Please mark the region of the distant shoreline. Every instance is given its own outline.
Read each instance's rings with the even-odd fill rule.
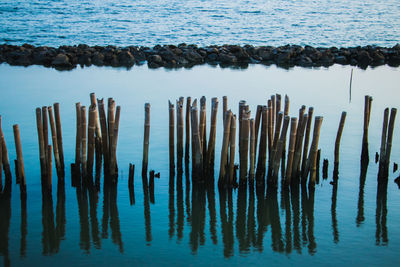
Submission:
[[[147,64],[151,68],[173,68],[190,67],[203,64],[218,65],[225,67],[246,67],[250,64],[276,65],[285,68],[297,66],[304,67],[328,67],[334,64],[357,66],[364,69],[370,66],[390,65],[397,68],[400,64],[400,44],[390,47],[366,46],[360,47],[338,48],[334,47],[326,48],[306,46],[289,45],[277,47],[270,46],[230,45],[199,47],[195,45],[180,44],[149,47],[131,46],[126,47],[106,46],[89,46],[85,45],[52,47],[42,46],[36,47],[27,43],[21,46],[2,44],[0,48],[0,63],[6,62],[11,65],[21,66],[38,65],[55,68],[59,70],[69,70],[81,66],[89,66],[93,65],[100,66],[125,67],[129,68],[135,65]]]

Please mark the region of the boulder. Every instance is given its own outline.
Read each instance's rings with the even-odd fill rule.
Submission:
[[[55,67],[66,68],[71,67],[71,64],[67,55],[59,53],[53,60],[52,59],[51,65]]]
[[[358,53],[358,55],[357,60],[359,65],[363,66],[367,66],[371,64],[373,60],[367,51],[363,50],[362,51]]]
[[[122,51],[122,52],[118,54],[118,60],[121,65],[129,67],[129,66],[133,66],[135,62],[135,59],[133,55],[128,51]]]
[[[104,64],[104,56],[103,54],[99,52],[95,52],[92,57],[91,60],[94,65],[99,66],[105,65]]]

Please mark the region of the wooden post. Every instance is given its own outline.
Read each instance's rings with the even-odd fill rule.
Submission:
[[[61,167],[60,159],[59,154],[58,143],[56,130],[54,117],[53,112],[53,110],[51,106],[48,107],[48,111],[50,126],[52,139],[53,147],[54,159],[56,166],[57,174],[62,174]]]
[[[94,175],[93,174],[94,155],[95,151],[95,141],[96,121],[96,106],[95,104],[91,104],[89,108],[89,112],[88,131],[87,138],[88,142],[87,161],[87,174],[90,176]]]
[[[128,185],[129,187],[133,187],[134,185],[134,175],[135,165],[130,163],[129,164],[129,174]]]
[[[245,104],[246,106],[246,101],[242,100],[239,103],[238,113],[239,113],[238,119],[239,123],[238,122],[239,130],[238,128],[239,134],[239,141],[238,139],[239,147],[239,158],[241,158],[240,153],[241,155],[241,151],[242,145],[241,147],[242,137],[242,123],[243,111]]]
[[[387,133],[388,124],[389,116],[389,110],[387,107],[384,111],[384,115],[382,132],[381,139],[380,158],[380,166],[384,166],[385,164],[386,147]]]
[[[42,116],[43,130],[44,144],[45,148],[47,147],[49,143],[48,138],[48,119],[47,115],[48,111],[47,112],[47,107],[43,106],[42,109]],[[45,150],[45,154],[47,154],[47,150]]]
[[[87,129],[86,108],[87,107],[83,106],[81,108],[81,164],[82,164],[81,168],[83,176],[86,177],[87,167],[87,142]]]
[[[272,136],[274,136],[275,123],[276,119],[276,97],[275,95],[271,95],[271,106],[272,112],[271,116],[272,114],[271,122],[272,132]],[[274,146],[274,139],[272,139],[273,143]]]
[[[147,174],[148,166],[148,162],[149,144],[150,124],[150,110],[151,108],[150,103],[146,103],[144,106],[145,113],[144,128],[144,132],[143,151],[142,172],[142,176],[143,175]]]
[[[306,128],[305,138],[304,143],[301,168],[302,177],[305,178],[306,174],[305,174],[307,162],[308,154],[308,150],[309,140],[311,128],[313,113],[314,110],[313,107],[309,107],[308,114],[308,118]]]
[[[95,113],[95,117],[94,121],[95,125],[95,131],[96,137],[102,138],[101,137],[101,129],[99,120],[99,116],[96,101],[96,97],[95,93],[91,93],[90,96],[91,106],[92,104]]]
[[[176,118],[177,146],[177,159],[178,169],[182,169],[183,146],[183,135],[184,127],[183,122],[184,124],[183,109],[183,104],[184,98],[182,97],[176,101]]]
[[[75,164],[77,169],[80,169],[81,157],[81,142],[82,144],[81,137],[82,133],[81,126],[82,126],[81,121],[81,106],[79,102],[77,103],[76,104],[76,124],[77,128],[76,133],[76,137],[75,156]],[[47,145],[45,142],[45,147],[47,147]]]
[[[310,150],[309,156],[310,176],[309,184],[310,188],[315,186],[316,176],[316,165],[318,146],[320,130],[322,124],[323,118],[322,116],[316,116],[315,119],[313,138]]]
[[[339,164],[339,152],[341,136],[342,134],[345,122],[346,116],[347,115],[346,112],[343,111],[341,117],[338,130],[337,133],[335,144],[334,157],[334,164],[337,165]]]
[[[279,112],[278,115],[276,122],[276,127],[275,129],[273,142],[272,153],[270,154],[269,167],[269,173],[272,169],[273,171],[274,161],[277,160],[276,158],[279,158],[280,161],[281,155],[280,155],[277,157],[276,154],[278,150],[278,144],[281,127],[283,118],[283,112]]]
[[[289,116],[285,116],[279,140],[277,140],[276,148],[276,152],[273,153],[274,157],[273,158],[272,165],[273,163],[271,181],[273,186],[277,188],[277,179],[280,166],[282,153],[283,149],[283,143],[286,137],[288,127],[290,119],[290,117]],[[283,113],[279,111],[279,120],[282,120]]]
[[[242,130],[241,128],[242,137],[240,153],[240,184],[244,184],[247,182],[248,162],[249,137],[250,111],[246,112],[247,111],[244,111],[242,117]]]
[[[0,118],[0,140],[2,148],[1,149],[2,154],[1,159],[2,157],[2,163],[5,174],[6,182],[8,178],[11,182],[11,173],[9,160],[7,147],[6,144],[4,135],[1,124],[1,115]]]
[[[169,162],[170,172],[174,172],[175,167],[174,158],[174,134],[175,120],[174,116],[175,110],[174,105],[169,101],[168,100],[169,110]]]
[[[197,101],[195,100],[192,107],[191,106],[191,111],[192,141],[193,139],[192,145],[192,149],[193,165],[192,167],[193,175],[191,175],[197,179],[201,178],[203,168],[202,163],[202,152],[200,140],[199,124],[198,120],[198,116]]]
[[[108,155],[109,147],[108,149],[109,144],[108,143],[107,124],[105,112],[104,101],[103,99],[97,99],[98,105],[99,114],[101,131],[101,138],[102,150],[104,161],[104,172],[108,174],[109,158],[109,153]]]
[[[285,96],[284,107],[284,116],[288,116],[289,114],[289,105],[290,103],[289,98],[286,94]],[[285,138],[283,145],[283,149],[282,158],[286,158],[286,140]],[[300,117],[299,118],[300,120]]]
[[[301,121],[299,121],[298,130],[296,134],[296,140],[294,157],[293,162],[292,178],[294,178],[298,179],[298,177],[300,173],[300,169],[302,150],[303,138],[308,119],[308,114],[304,114],[306,115],[303,115]],[[298,182],[297,179],[296,182]]]
[[[212,98],[211,115],[211,123],[209,139],[208,147],[207,152],[207,157],[208,165],[210,169],[213,168],[214,164],[215,152],[216,130],[217,121],[218,103],[218,99],[216,98]]]
[[[114,130],[113,137],[113,141],[111,145],[111,158],[110,169],[110,173],[113,179],[114,184],[117,180],[115,176],[115,172],[117,172],[117,177],[118,175],[117,157],[116,153],[117,149],[118,135],[119,130],[120,112],[121,108],[122,107],[118,106],[116,108],[114,125],[113,130]]]
[[[64,160],[63,148],[62,133],[61,120],[59,103],[54,103],[54,110],[56,129],[57,141],[59,158],[61,170],[63,174],[64,172],[65,167]]]
[[[372,102],[372,97],[368,95],[365,96],[364,107],[364,117],[363,134],[362,149],[361,158],[362,162],[363,160],[368,162],[369,160],[368,141],[368,132],[370,117]]]
[[[221,153],[220,171],[219,174],[218,186],[221,188],[226,182],[225,177],[226,179],[226,169],[228,153],[228,148],[230,133],[231,120],[232,116],[232,111],[228,110],[225,115],[224,131],[223,138]]]
[[[232,186],[234,181],[235,157],[235,151],[236,131],[236,115],[232,115],[231,118],[230,122],[229,139],[229,149],[230,147],[229,156],[229,169],[228,173],[229,181],[229,185]],[[224,137],[225,135],[225,130],[224,132]],[[226,157],[227,159],[227,154]],[[222,164],[221,167],[222,169]]]
[[[46,164],[46,160],[44,142],[43,129],[41,109],[40,108],[36,108],[36,117],[37,127],[38,137],[39,151],[40,165],[41,169],[41,173],[42,177],[45,177],[47,172]]]
[[[228,109],[228,100],[227,96],[223,96],[223,111],[222,115],[223,119],[223,124],[225,124],[225,116],[226,112]]]
[[[295,144],[297,128],[297,118],[293,117],[292,119],[291,117],[290,135],[288,152],[288,156],[285,179],[285,184],[286,186],[290,185],[291,181],[292,171],[293,161],[295,149]]]
[[[258,141],[258,136],[260,127],[262,115],[262,111],[263,107],[262,105],[257,105],[257,108],[255,118],[255,127],[254,131],[255,135],[255,147],[257,147]],[[250,128],[251,130],[251,127]]]
[[[205,96],[202,96],[200,100],[200,120],[199,127],[200,141],[202,153],[203,156],[206,156],[207,150],[207,143],[206,132],[207,134],[206,125],[206,100]]]
[[[276,105],[275,116],[278,117],[278,113],[281,112],[281,96],[280,94],[276,94]]]
[[[185,161],[188,162],[189,160],[190,141],[190,134],[191,136],[190,129],[190,117],[191,101],[191,97],[187,97],[186,100],[186,121],[185,125],[186,129],[185,138]]]
[[[252,180],[254,179],[255,171],[255,145],[256,141],[255,132],[255,123],[254,119],[250,119],[250,166],[249,175],[249,179]]]
[[[115,101],[111,98],[109,98],[108,101],[108,113],[107,117],[108,127],[108,133],[109,141],[108,139],[109,148],[109,152],[108,150],[110,162],[109,163],[111,168],[112,154],[112,147],[114,136],[115,115]]]
[[[18,177],[20,181],[20,187],[22,192],[26,193],[26,189],[25,174],[23,158],[22,151],[20,135],[19,128],[17,124],[16,123],[13,127],[14,136],[15,144],[17,159],[17,169]]]
[[[267,115],[268,117],[267,123],[268,136],[267,134],[268,142],[268,154],[269,158],[271,158],[273,150],[273,141],[274,143],[273,136],[273,129],[272,120],[274,116],[273,115],[273,111],[271,102],[273,101],[269,100],[268,101]]]
[[[391,110],[389,122],[388,134],[386,151],[385,158],[385,162],[388,169],[388,167],[390,162],[390,158],[392,143],[394,127],[395,119],[397,111],[397,109],[396,108],[392,108]]]
[[[259,185],[263,183],[266,166],[267,143],[268,122],[269,118],[269,110],[270,110],[267,106],[263,106],[262,108],[261,125],[261,131],[259,145],[258,159],[257,168],[257,177],[259,180],[257,180],[257,185]],[[260,183],[260,178],[262,178],[262,182]]]

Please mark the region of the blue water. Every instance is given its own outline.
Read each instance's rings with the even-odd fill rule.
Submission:
[[[273,266],[314,265],[366,265],[393,266],[398,262],[400,207],[399,190],[393,180],[400,174],[390,172],[385,205],[381,211],[377,199],[377,166],[373,161],[375,152],[379,151],[382,120],[384,107],[398,107],[400,77],[398,68],[384,66],[366,70],[354,69],[351,102],[349,98],[350,67],[336,65],[328,69],[313,69],[295,68],[289,71],[275,67],[251,66],[245,70],[215,68],[200,66],[193,69],[168,70],[162,69],[153,70],[141,65],[130,70],[104,67],[93,67],[62,72],[37,66],[13,67],[3,64],[0,68],[0,89],[3,100],[0,104],[3,130],[9,150],[10,160],[16,159],[11,125],[18,123],[20,128],[27,184],[27,198],[26,218],[21,205],[18,186],[13,182],[11,202],[1,201],[0,236],[0,265],[6,265],[7,260],[14,266],[31,265],[56,266],[163,265],[219,265],[268,264]],[[174,100],[181,96],[207,97],[208,117],[211,97],[218,97],[221,103],[223,95],[227,95],[229,106],[236,114],[239,100],[246,99],[254,115],[257,104],[265,104],[270,95],[277,93],[290,96],[290,116],[297,116],[300,105],[315,106],[314,114],[324,116],[320,139],[321,157],[329,159],[329,178],[317,184],[313,202],[302,195],[284,195],[280,189],[277,195],[268,194],[265,199],[249,193],[245,195],[235,189],[226,199],[216,189],[192,194],[193,184],[185,181],[191,174],[185,172],[181,178],[175,175],[174,188],[169,187],[168,154],[168,100]],[[121,109],[121,116],[118,149],[119,180],[116,197],[107,203],[102,178],[100,192],[89,191],[84,194],[71,186],[70,163],[74,162],[75,130],[75,103],[89,104],[89,92],[96,92],[97,97],[113,97]],[[51,205],[41,197],[39,157],[34,108],[60,101],[66,166],[65,189],[65,201],[57,192],[57,178],[53,170],[53,197]],[[151,103],[151,116],[149,168],[161,173],[161,178],[155,181],[154,204],[147,201],[143,193],[141,174],[144,109],[145,102]],[[364,94],[373,95],[369,137],[370,161],[367,172],[364,191],[360,195],[360,159],[362,135]],[[334,141],[342,110],[347,111],[346,124],[342,135],[339,181],[336,194],[331,184]],[[128,165],[131,161],[136,164],[135,181],[135,205],[130,204],[128,186]],[[215,172],[217,177],[222,136],[221,104],[218,116]],[[397,118],[391,160],[396,163],[400,161],[399,122]]]
[[[363,1],[297,0],[256,0],[252,1],[238,0],[231,1],[227,0],[216,1],[208,0],[178,1],[174,0],[168,1],[159,0],[151,1],[109,0],[62,0],[56,1],[16,0],[14,1],[0,1],[0,43],[20,44],[29,43],[36,45],[58,46],[63,44],[72,45],[83,43],[91,45],[144,45],[190,43],[201,45],[222,44],[282,45],[291,44],[322,46],[351,46],[373,44],[383,46],[392,46],[400,41],[400,2],[396,0],[367,0]]]

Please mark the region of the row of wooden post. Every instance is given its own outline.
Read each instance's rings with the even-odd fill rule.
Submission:
[[[109,182],[116,182],[117,172],[118,172],[116,155],[118,138],[121,106],[116,106],[115,102],[112,98],[108,98],[107,109],[107,115],[106,113],[104,101],[103,99],[97,99],[97,105],[96,102],[96,97],[94,93],[90,93],[90,98],[91,104],[88,113],[89,119],[87,123],[86,106],[81,106],[80,102],[76,103],[76,136],[75,157],[74,170],[81,172],[82,176],[87,178],[93,176],[93,169],[95,154],[97,159],[101,159],[101,154],[104,162],[104,171]]]
[[[60,107],[58,102],[52,106],[44,106],[41,108],[36,108],[36,118],[38,137],[40,162],[42,182],[42,186],[50,191],[52,186],[52,158],[51,151],[53,151],[57,174],[59,179],[64,179],[65,168],[64,161],[63,147],[61,123]],[[52,145],[49,142],[49,137],[48,124],[50,124],[51,139]],[[53,108],[54,106],[54,114],[53,112]]]

